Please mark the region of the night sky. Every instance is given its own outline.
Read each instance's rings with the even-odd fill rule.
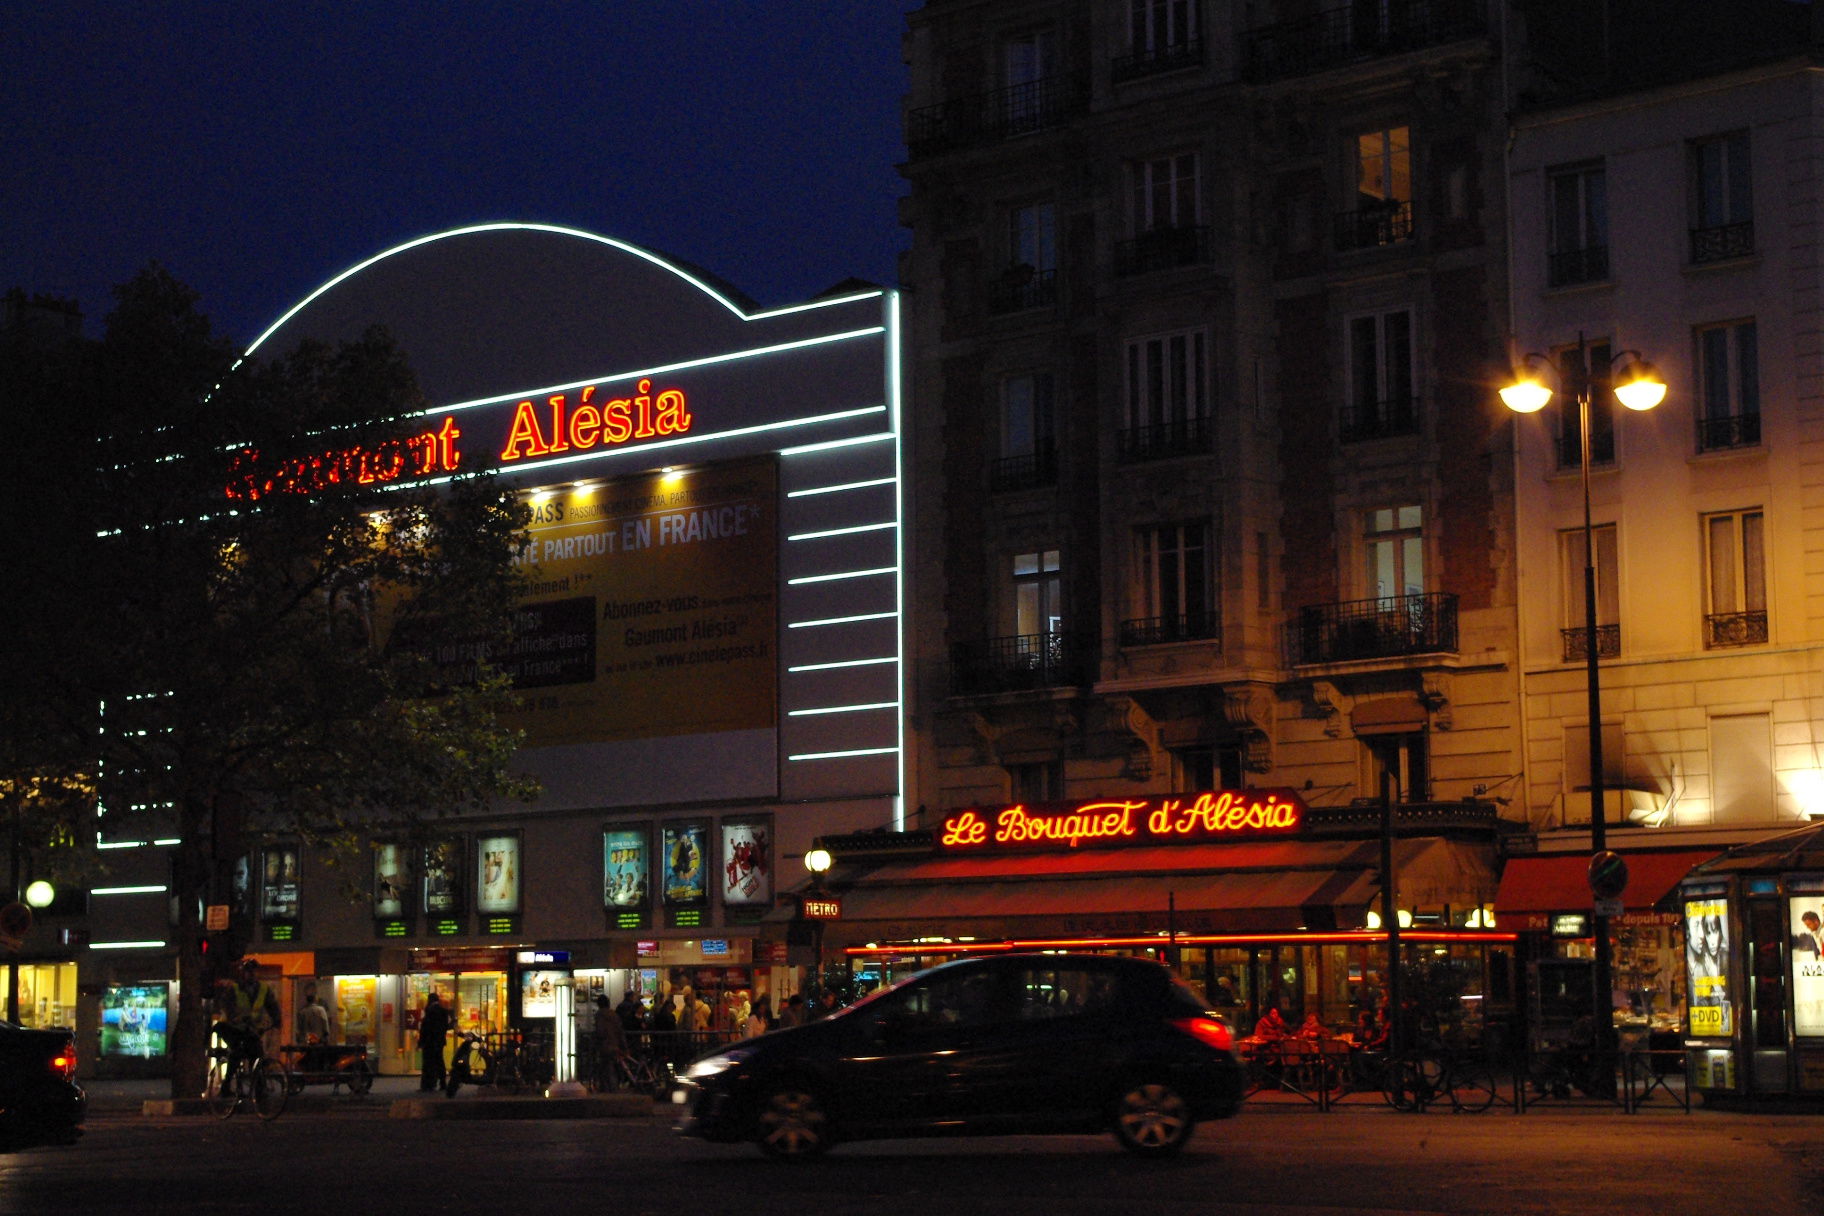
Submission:
[[[705,268],[767,306],[798,301],[851,276],[892,284],[905,236],[899,226],[903,16],[921,0],[437,0],[333,0],[6,0],[0,15],[0,285],[77,299],[93,335],[112,304],[111,288],[154,259],[196,289],[217,330],[245,344],[301,297],[350,265],[414,237],[478,222],[527,221],[568,225],[635,243]]]

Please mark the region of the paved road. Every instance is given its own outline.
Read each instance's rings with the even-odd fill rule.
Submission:
[[[1205,1126],[1183,1158],[1159,1164],[1128,1159],[1104,1136],[851,1144],[812,1165],[779,1167],[744,1146],[714,1146],[676,1139],[663,1116],[649,1120],[420,1122],[392,1119],[378,1103],[364,1111],[288,1115],[273,1123],[97,1113],[81,1145],[0,1156],[0,1215],[71,1216],[129,1211],[136,1216],[375,1211],[394,1216],[602,1211],[618,1216],[675,1216],[680,1211],[807,1211],[821,1216],[976,1213],[1029,1216],[1141,1211],[1148,1216],[1338,1216],[1343,1213],[1555,1214],[1748,1212],[1755,1216],[1817,1216],[1824,1208],[1824,1116],[1548,1114],[1463,1116],[1251,1111],[1227,1124]]]

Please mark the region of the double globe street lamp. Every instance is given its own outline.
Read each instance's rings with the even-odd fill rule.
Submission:
[[[1584,652],[1587,686],[1592,896],[1597,895],[1598,870],[1607,862],[1604,769],[1602,741],[1595,550],[1591,510],[1591,411],[1593,394],[1599,386],[1608,386],[1623,406],[1634,412],[1651,410],[1664,399],[1668,387],[1655,368],[1636,351],[1624,351],[1612,357],[1607,368],[1591,369],[1588,347],[1581,333],[1576,348],[1559,361],[1534,352],[1526,355],[1512,382],[1498,391],[1506,407],[1517,413],[1530,414],[1542,410],[1556,394],[1544,383],[1543,372],[1554,371],[1561,391],[1575,398],[1578,410],[1580,471],[1583,506],[1584,592]],[[1608,916],[1597,906],[1594,917],[1593,1015],[1597,1059],[1605,1063],[1614,1059],[1615,1043]],[[1605,1067],[1597,1074],[1612,1081],[1612,1067]]]

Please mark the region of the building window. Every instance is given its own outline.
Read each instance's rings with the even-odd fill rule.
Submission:
[[[1691,146],[1691,205],[1690,258],[1694,264],[1745,256],[1754,252],[1751,175],[1748,132],[1739,131],[1695,141]]]
[[[1364,541],[1366,560],[1366,578],[1370,599],[1383,600],[1420,595],[1425,591],[1423,522],[1422,509],[1417,504],[1373,510],[1367,514]]]
[[[1586,548],[1584,531],[1580,528],[1560,532],[1560,566],[1562,659],[1567,663],[1587,660],[1587,615],[1585,597]],[[1592,528],[1595,544],[1596,619],[1597,652],[1600,657],[1614,657],[1620,653],[1617,531],[1612,523]]]
[[[1591,823],[1589,799],[1591,762],[1589,726],[1586,720],[1564,725],[1562,739],[1564,762],[1563,775],[1564,821],[1566,825]],[[1603,785],[1608,792],[1625,788],[1625,754],[1626,734],[1620,722],[1605,722],[1600,727],[1603,766]],[[1615,815],[1605,816],[1605,822],[1615,822]],[[1615,801],[1605,797],[1605,804]]]
[[[1205,334],[1200,331],[1183,331],[1128,342],[1125,362],[1127,430],[1121,436],[1123,457],[1140,459],[1208,450],[1209,437],[1206,425],[1209,372],[1206,361]]]
[[[1336,236],[1338,248],[1346,250],[1388,245],[1413,238],[1413,180],[1410,129],[1402,125],[1358,134],[1353,143],[1354,209],[1338,215]]]
[[[1129,0],[1129,54],[1114,61],[1113,79],[1121,81],[1201,63],[1202,45],[1198,22],[1198,0]]]
[[[1425,801],[1429,798],[1428,740],[1424,732],[1358,736],[1362,749],[1364,789],[1372,796],[1379,796],[1383,774],[1392,776],[1397,799],[1407,802]]]
[[[1704,518],[1707,574],[1705,641],[1707,649],[1765,643],[1768,639],[1763,514],[1759,509],[1713,514]]]
[[[1348,324],[1349,393],[1340,433],[1345,442],[1413,433],[1416,429],[1416,412],[1413,385],[1411,313],[1405,309],[1353,318]]]
[[[1059,549],[1015,555],[1012,562],[1014,633],[1023,638],[1037,638],[1061,633],[1063,628],[1062,591]]]
[[[1605,280],[1609,273],[1605,170],[1601,164],[1559,168],[1548,173],[1550,195],[1548,273],[1548,286],[1555,287]]]
[[[1566,347],[1554,352],[1557,363],[1572,384],[1587,377],[1589,406],[1590,460],[1593,465],[1611,464],[1615,461],[1614,398],[1611,386],[1612,355],[1609,342],[1589,342],[1583,349],[1584,363],[1579,364],[1579,347]],[[1582,443],[1578,403],[1574,392],[1568,391],[1554,395],[1558,410],[1558,468],[1573,469],[1580,467]]]
[[[1134,162],[1128,167],[1131,191],[1129,225],[1132,237],[1116,246],[1116,272],[1125,275],[1206,262],[1211,254],[1208,230],[1200,224],[1199,157],[1194,153],[1181,153]]]
[[[1054,484],[1056,479],[1056,452],[1053,434],[1053,379],[1049,372],[1031,372],[1006,378],[1001,385],[999,440],[999,456],[991,467],[990,477],[991,487],[996,490],[1014,490]]]
[[[1011,802],[1025,804],[1059,802],[1065,799],[1063,763],[1057,759],[1007,765]]]
[[[1758,338],[1756,322],[1749,320],[1703,327],[1696,334],[1701,412],[1697,422],[1697,447],[1700,452],[1758,445],[1761,435],[1758,384]]]
[[[1056,255],[1055,206],[1048,201],[1011,206],[1007,213],[1005,262],[1001,275],[994,285],[991,306],[996,313],[1051,306],[1056,300]]]
[[[1161,525],[1137,529],[1135,547],[1139,618],[1121,623],[1121,645],[1132,646],[1217,637],[1217,614],[1212,586],[1208,523],[1202,521]]]
[[[1009,136],[1044,128],[1051,120],[1048,86],[1056,70],[1056,38],[1051,30],[1035,30],[1006,39],[1002,45],[1002,63],[1004,82],[1002,97],[1004,133]]]
[[[1244,771],[1242,751],[1238,748],[1202,745],[1176,749],[1170,751],[1172,792],[1176,794],[1193,794],[1211,790],[1244,788]]]

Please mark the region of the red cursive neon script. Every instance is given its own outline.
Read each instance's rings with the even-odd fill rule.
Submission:
[[[1022,803],[988,813],[975,809],[956,811],[944,819],[938,838],[939,849],[951,851],[980,851],[997,848],[1045,847],[1075,849],[1086,845],[1203,840],[1293,832],[1303,827],[1304,806],[1291,791],[1210,791],[1199,795],[1089,802],[1075,805],[1031,808]]]
[[[255,501],[274,493],[311,494],[344,484],[374,485],[391,483],[401,478],[456,472],[462,457],[456,442],[462,434],[453,417],[446,416],[438,429],[378,445],[371,449],[356,447],[285,460],[268,466],[256,449],[245,449],[234,458],[225,492],[228,499]]]
[[[694,421],[683,390],[672,388],[653,394],[651,380],[641,379],[633,397],[611,399],[598,406],[593,401],[597,386],[585,387],[573,408],[565,393],[549,396],[543,414],[530,399],[518,403],[500,458],[502,463],[622,443],[627,441],[689,432]]]

